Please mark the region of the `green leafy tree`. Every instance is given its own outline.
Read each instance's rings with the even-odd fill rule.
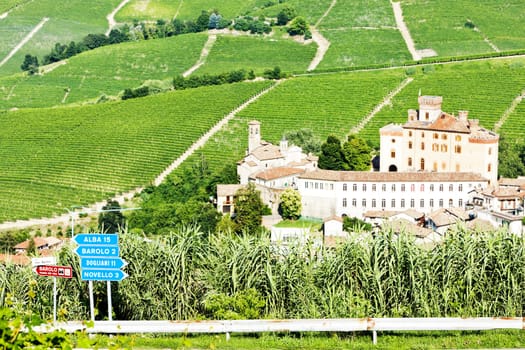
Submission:
[[[343,153],[345,157],[345,160],[348,165],[348,170],[359,171],[366,171],[370,169],[371,163],[371,156],[372,148],[367,144],[365,140],[354,135],[350,135],[347,142],[343,146]]]
[[[285,25],[291,20],[297,16],[296,9],[290,6],[286,6],[278,13],[277,18],[277,25]]]
[[[260,227],[262,223],[262,216],[265,210],[265,206],[260,197],[260,192],[256,189],[254,184],[250,183],[246,187],[239,189],[235,195],[234,204],[235,210],[234,221],[236,224],[236,233],[255,233]]]
[[[32,75],[38,72],[39,63],[38,62],[38,58],[29,54],[26,54],[23,62],[21,66],[22,71],[27,71]]]
[[[310,32],[308,23],[304,17],[298,17],[294,18],[291,22],[288,29],[288,33],[293,36],[298,35],[305,35]]]
[[[308,154],[310,153],[315,154],[320,153],[321,149],[321,142],[318,137],[314,135],[313,131],[310,129],[304,128],[296,131],[292,131],[285,133],[284,138],[294,145],[301,147],[304,152]]]
[[[196,26],[198,30],[199,31],[203,31],[207,30],[210,22],[210,15],[208,12],[208,11],[203,10],[200,15],[197,19],[196,22]]]
[[[513,140],[509,140],[501,136],[499,146],[499,163],[498,172],[501,177],[516,178],[516,177],[525,175],[525,143]]]
[[[282,217],[284,219],[296,220],[300,218],[302,209],[301,197],[299,192],[293,189],[288,188],[280,195],[279,213]]]
[[[106,212],[101,212],[98,219],[98,224],[100,232],[111,233],[117,233],[125,224],[125,218],[120,210],[121,208],[120,204],[116,201],[112,200],[108,200],[106,204],[101,209]]]
[[[321,145],[321,153],[319,157],[318,165],[320,169],[335,170],[348,170],[341,144],[340,140],[335,136],[329,135],[326,142]]]

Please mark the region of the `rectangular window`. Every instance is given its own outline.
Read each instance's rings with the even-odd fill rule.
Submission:
[[[376,199],[372,199],[372,208],[375,208],[376,206]]]
[[[391,151],[391,158],[395,158],[395,151]]]
[[[420,199],[420,208],[424,208],[424,199]]]
[[[440,184],[439,187],[439,191],[442,192],[443,190],[443,184]]]
[[[333,190],[334,189],[334,185],[332,182],[330,185],[330,190]]]
[[[396,204],[396,200],[394,199],[392,199],[391,202],[391,207],[394,208],[395,208]]]
[[[449,192],[453,192],[453,184],[450,184],[449,187]]]
[[[366,208],[367,203],[366,199],[362,199],[362,207],[365,208]]]
[[[386,190],[386,184],[382,184],[382,191],[385,192]]]
[[[415,184],[411,184],[410,187],[410,191],[413,192],[415,191]]]
[[[355,207],[357,206],[357,201],[354,197],[352,200],[352,206]]]
[[[423,192],[424,192],[425,185],[423,184],[421,184],[420,187],[420,191]]]
[[[442,208],[443,206],[443,199],[440,199],[439,202],[439,207]]]
[[[401,184],[401,192],[405,192],[405,184]]]
[[[434,190],[434,184],[430,184],[430,191],[433,192]]]
[[[463,191],[463,186],[464,185],[460,184],[458,186],[458,191],[461,192]]]
[[[321,190],[325,189],[324,188],[324,183],[320,183],[320,185],[319,185]]]
[[[318,182],[315,182],[315,189],[318,189],[318,184],[319,186]]]
[[[347,207],[347,198],[343,198],[342,205],[343,207]]]
[[[381,207],[384,208],[386,207],[386,199],[382,199],[381,203]]]
[[[305,182],[305,189],[308,189],[308,182]]]
[[[362,187],[362,191],[365,192],[366,192],[367,187],[366,184],[363,184]]]
[[[347,184],[343,184],[343,191],[347,191]]]
[[[434,208],[434,199],[432,198],[430,199],[429,200],[429,204],[431,208]]]
[[[421,150],[424,150],[425,149],[425,145],[423,141],[421,144]]]
[[[412,166],[412,159],[410,156],[408,159],[408,166]]]
[[[464,200],[460,199],[458,201],[458,206],[461,207],[463,206],[463,201]]]
[[[415,207],[415,199],[411,199],[410,202],[410,207],[413,208]]]
[[[357,191],[357,184],[353,184],[353,190],[354,192]]]
[[[401,203],[400,204],[401,208],[405,208],[405,199],[401,199]]]
[[[395,192],[396,190],[396,185],[394,184],[392,184],[391,189],[392,192]]]
[[[376,190],[376,184],[372,184],[372,191],[375,192]]]

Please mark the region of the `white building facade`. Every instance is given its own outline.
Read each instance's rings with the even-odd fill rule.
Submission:
[[[402,211],[412,209],[422,212],[428,213],[439,208],[462,207],[468,202],[472,193],[488,185],[488,180],[476,173],[463,173],[387,172],[367,172],[316,170],[298,176],[297,187],[301,195],[303,210],[302,215],[322,218],[335,215],[339,216],[362,217],[365,212],[369,210]]]

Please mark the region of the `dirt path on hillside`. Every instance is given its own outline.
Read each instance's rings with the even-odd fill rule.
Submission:
[[[172,163],[152,182],[157,186],[174,170],[179,166],[198,149],[202,146],[234,117],[238,113],[280,84],[283,81],[277,81],[276,83],[256,94],[231,112],[222,119],[200,138],[188,148],[185,152]],[[70,213],[51,218],[21,220],[10,222],[0,223],[0,231],[17,229],[22,229],[30,227],[63,224],[68,224],[71,220]],[[122,204],[127,200],[131,199],[135,194],[140,193],[144,188],[140,187],[112,198]],[[94,213],[102,209],[107,201],[102,201],[82,209],[83,212]],[[78,217],[78,213],[76,213],[74,217]]]
[[[328,8],[318,20],[313,27],[309,28],[312,34],[312,39],[318,46],[316,54],[310,63],[307,69],[309,71],[315,70],[322,60],[324,56],[329,49],[330,43],[317,29],[317,28],[324,18],[329,14],[333,7],[337,4],[337,0],[333,0]]]
[[[182,74],[184,78],[188,77],[190,75],[204,64],[208,56],[211,49],[216,41],[217,37],[217,35],[213,34],[209,34],[208,39],[203,48],[201,52],[201,54],[198,60],[195,64]]]
[[[107,18],[109,24],[109,28],[106,32],[105,35],[108,36],[111,31],[117,24],[114,18],[114,17],[118,11],[119,11],[131,0],[124,0],[109,14],[108,14],[106,18]]]
[[[329,49],[330,43],[322,34],[318,32],[316,28],[312,27],[311,30],[312,35],[312,39],[318,46],[316,53],[313,59],[310,63],[307,69],[309,71],[315,70],[322,60],[323,60],[324,56]]]
[[[0,63],[0,67],[2,66],[13,56],[39,31],[49,19],[48,17],[45,17],[19,42],[9,53]]]
[[[391,2],[394,14],[397,27],[401,33],[403,38],[410,53],[415,61],[421,60],[421,57],[417,51],[416,51],[414,42],[408,29],[404,21],[400,2]]]
[[[498,132],[501,127],[506,121],[510,115],[511,114],[512,114],[517,107],[525,98],[525,90],[523,90],[520,95],[519,95],[514,99],[509,107],[502,115],[498,121],[494,125],[494,132]]]
[[[178,15],[183,4],[183,0],[180,0],[179,6],[177,8],[175,15],[174,14],[173,19],[176,19]]]
[[[361,122],[350,130],[350,134],[355,134],[362,130],[371,119],[378,113],[382,110],[384,106],[391,103],[392,98],[394,97],[403,89],[410,83],[414,80],[412,77],[407,78],[384,98],[382,102],[375,107],[366,117],[361,120]]]

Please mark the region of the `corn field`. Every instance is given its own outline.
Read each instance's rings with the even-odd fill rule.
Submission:
[[[501,231],[489,233],[470,232],[461,228],[447,234],[443,242],[432,248],[418,246],[411,236],[383,232],[375,236],[360,235],[333,248],[320,248],[312,244],[288,247],[286,254],[280,253],[266,237],[251,235],[239,236],[228,233],[205,235],[195,227],[186,227],[163,237],[151,239],[123,232],[120,238],[121,255],[130,264],[124,269],[130,276],[119,283],[112,283],[114,318],[135,320],[174,319],[204,319],[226,314],[236,317],[284,318],[388,317],[525,316],[525,238]],[[29,268],[3,264],[0,268],[0,306],[8,306],[17,310],[35,312],[48,319],[52,319],[52,279],[35,275]],[[89,319],[87,283],[79,279],[79,262],[71,247],[66,247],[58,254],[59,264],[73,266],[75,277],[71,280],[58,279],[58,318],[64,320]],[[107,314],[105,283],[95,281],[96,319],[103,319]],[[224,309],[219,313],[213,313],[213,307]]]

